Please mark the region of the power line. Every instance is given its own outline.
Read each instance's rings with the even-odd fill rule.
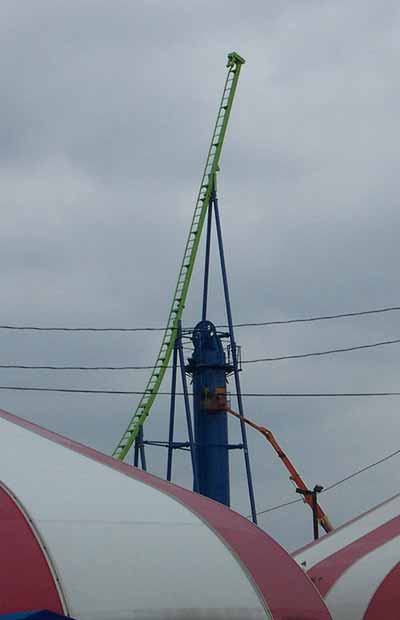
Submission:
[[[89,394],[103,394],[126,395],[142,395],[145,393],[142,391],[108,390],[92,389],[59,388],[30,387],[22,386],[5,386],[1,385],[0,390],[21,391],[48,392],[70,393]],[[171,392],[158,392],[159,395],[171,395]],[[179,392],[177,395],[181,395]]]
[[[264,393],[244,392],[241,396],[251,397],[274,398],[299,398],[350,397],[395,397],[400,396],[400,391],[394,391],[392,392],[342,392],[320,393]],[[141,391],[115,390],[97,389],[54,388],[34,387],[18,386],[0,385],[0,390],[19,391],[53,392],[68,393],[94,394],[129,395],[139,395],[141,396],[147,392]],[[169,396],[173,393],[169,391],[162,391],[157,394],[159,395]],[[176,392],[176,396],[183,396],[184,392]],[[237,393],[230,393],[230,396],[237,396]],[[194,396],[190,392],[188,396]]]
[[[400,448],[382,458],[352,473],[324,488],[322,492],[323,494],[333,489],[354,478],[364,472],[371,469],[384,462],[392,458],[400,453]],[[300,498],[295,500],[289,501],[266,509],[259,512],[257,512],[257,516],[274,511],[279,509],[296,503],[302,502],[304,501]]]
[[[264,322],[242,323],[235,324],[235,327],[271,326],[276,325],[285,325],[295,323],[313,322],[318,321],[346,318],[376,314],[400,310],[400,306],[392,306],[390,307],[386,307],[375,309],[356,312],[352,312],[317,316],[308,317],[283,320],[276,320]],[[221,328],[226,326],[217,326]]]
[[[248,364],[286,360],[328,355],[378,347],[400,343],[400,339],[381,341],[373,343],[348,347],[332,349],[322,351],[271,357],[243,360],[241,364]],[[152,370],[154,366],[146,365],[104,366],[68,366],[36,365],[6,364],[0,364],[0,369],[19,369],[42,370],[67,370],[90,371],[108,371]],[[160,369],[163,368],[171,369],[173,367],[169,365],[167,366],[159,366]]]
[[[384,346],[394,344],[400,343],[400,339],[394,339],[392,340],[380,341],[373,343],[348,347],[324,350],[316,352],[312,352],[301,354],[296,354],[280,356],[243,360],[242,364],[278,361],[284,360],[305,358],[309,357],[329,355],[333,354],[353,351]]]
[[[368,470],[373,468],[378,465],[392,458],[400,453],[400,449],[360,469],[355,472],[332,484],[324,488],[322,492],[326,492],[338,486],[351,479]]]
[[[0,369],[18,369],[41,370],[67,370],[90,371],[97,371],[108,370],[112,371],[143,370],[149,370],[154,368],[154,366],[82,366],[54,366],[38,365],[0,364]],[[158,366],[158,368],[172,368],[172,366]]]
[[[362,311],[298,318],[283,320],[276,320],[260,322],[237,323],[233,326],[239,328],[246,327],[284,325],[296,323],[302,323],[356,317],[396,311],[400,311],[400,306],[391,306],[375,309]],[[0,329],[4,330],[23,331],[76,332],[154,332],[165,331],[165,327],[132,327],[128,328],[118,327],[68,327],[64,326],[56,327],[51,327],[28,325],[0,325]],[[227,328],[227,325],[217,325],[218,328]]]
[[[301,502],[303,502],[303,501],[300,497],[299,499],[293,500],[283,503],[274,506],[261,511],[257,512],[257,516],[267,513],[272,512],[287,506]],[[252,517],[247,517],[250,518]]]

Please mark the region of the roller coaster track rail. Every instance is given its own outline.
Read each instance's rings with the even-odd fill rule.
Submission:
[[[197,254],[205,218],[214,187],[216,173],[219,169],[219,161],[238,82],[241,68],[245,61],[239,54],[233,52],[228,55],[227,67],[228,71],[214,129],[198,194],[181,265],[167,323],[163,336],[160,349],[145,390],[127,427],[113,453],[114,457],[122,461],[124,460],[139,433],[141,428],[149,414],[163,380],[176,341],[178,325],[183,313]]]

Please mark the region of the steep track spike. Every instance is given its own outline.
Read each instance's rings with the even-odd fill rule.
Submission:
[[[178,324],[182,316],[189,288],[204,222],[213,188],[215,175],[219,168],[219,161],[232,106],[242,65],[246,62],[239,54],[233,52],[228,55],[227,67],[228,71],[222,97],[219,107],[217,117],[195,206],[194,213],[188,236],[166,327],[158,355],[144,393],[129,423],[128,427],[113,452],[113,456],[122,461],[126,457],[150,411],[159,390],[175,344]]]

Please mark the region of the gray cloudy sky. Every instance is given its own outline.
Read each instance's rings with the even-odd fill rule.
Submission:
[[[0,153],[1,211],[0,243],[1,279],[1,324],[132,326],[165,324],[224,77],[226,53],[234,49],[246,57],[222,159],[219,192],[235,322],[260,321],[360,310],[398,304],[399,225],[398,114],[400,103],[398,1],[232,1],[37,0],[29,2],[3,0],[0,9]],[[327,484],[398,448],[398,399],[246,399],[246,414],[271,428],[310,484]],[[394,346],[333,356],[249,366],[241,373],[244,391],[399,391],[399,346]],[[134,397],[1,392],[1,407],[105,451],[113,449],[137,401]],[[1,332],[1,363],[89,365],[152,363],[158,348],[160,334],[46,334]],[[307,352],[400,337],[400,314],[390,313],[363,318],[310,324],[237,330],[245,358]],[[336,525],[398,491],[397,461],[393,460],[323,496],[323,505]],[[2,370],[0,384],[142,390],[147,378],[146,372],[92,373]],[[259,510],[296,497],[283,468],[263,438],[248,433]],[[312,529],[310,512],[300,504],[260,517],[260,525],[290,550],[310,540]],[[166,438],[168,399],[160,397],[145,428],[147,437]],[[236,453],[232,459],[234,508],[248,514],[242,459]],[[201,264],[192,283],[185,323],[192,325],[199,317]],[[224,323],[217,270],[210,319]],[[184,454],[176,460],[176,481],[190,486],[189,462]],[[163,474],[164,456],[155,449],[148,457],[153,471]]]

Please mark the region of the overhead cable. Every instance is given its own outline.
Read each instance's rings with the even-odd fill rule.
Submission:
[[[324,487],[321,493],[325,493],[333,489],[354,478],[364,472],[371,469],[384,462],[392,458],[400,453],[400,449],[399,449],[372,463],[354,472],[335,482],[328,486]],[[296,503],[303,502],[303,499],[299,498],[299,499],[289,501],[266,509],[261,511],[257,512],[257,516],[277,510],[282,508]]]
[[[399,449],[372,463],[360,469],[323,489],[323,493],[331,490],[349,480],[368,470],[373,468],[378,465],[392,458],[400,453],[400,449]]]
[[[312,352],[300,354],[295,354],[271,357],[243,360],[242,364],[278,361],[284,360],[305,358],[309,357],[322,356],[353,351],[384,346],[394,344],[400,343],[400,339],[391,339],[393,340],[380,341],[373,343],[340,348],[324,350],[322,351]]]
[[[375,309],[361,311],[299,318],[258,322],[254,322],[238,323],[233,326],[237,328],[265,326],[282,325],[297,323],[301,323],[348,318],[391,312],[400,310],[400,306],[392,306]],[[70,327],[66,326],[54,327],[27,325],[0,325],[0,330],[29,331],[70,332],[154,332],[165,331],[165,327],[130,327],[126,328],[120,327]],[[229,325],[217,325],[218,328],[227,328]]]
[[[392,339],[394,340],[381,341],[373,343],[342,348],[331,349],[322,351],[288,355],[242,360],[241,364],[249,364],[287,360],[329,355],[371,348],[400,343],[400,339]],[[110,366],[64,366],[42,365],[3,364],[0,364],[0,369],[20,369],[43,370],[67,370],[90,371],[104,371],[108,370],[113,371],[146,370],[153,369],[153,366],[147,365],[132,365]],[[170,369],[173,367],[169,365],[165,366],[160,366],[157,368],[165,368]]]
[[[400,391],[393,391],[391,392],[342,392],[320,393],[265,393],[243,392],[241,396],[251,397],[274,398],[295,398],[354,397],[395,397],[400,396]],[[115,390],[97,389],[54,388],[18,386],[12,385],[0,385],[0,390],[19,391],[53,392],[68,393],[95,394],[128,395],[143,395],[147,392],[141,391]],[[162,391],[157,393],[161,395],[169,396],[173,393],[169,391]],[[183,396],[184,392],[176,392],[175,396]],[[230,393],[230,396],[237,396],[237,393]],[[194,396],[190,392],[188,396]]]
[[[234,326],[237,327],[269,326],[277,325],[284,325],[296,323],[315,322],[315,321],[332,320],[344,318],[351,318],[361,316],[383,313],[400,310],[400,306],[392,306],[390,307],[385,307],[376,309],[354,312],[325,315],[307,317],[283,320],[277,320],[262,322],[239,323]],[[217,326],[220,327],[227,327],[225,326]]]
[[[300,502],[304,502],[303,498],[299,498],[294,500],[293,500],[279,504],[263,510],[256,512],[257,516],[271,512],[275,511],[284,507],[299,503]],[[252,518],[249,515],[248,518]]]
[[[110,370],[113,371],[140,370],[144,370],[153,369],[153,366],[83,366],[71,366],[31,365],[9,364],[0,364],[0,369],[18,369],[41,370],[67,370],[90,371]],[[172,368],[172,366],[164,366],[164,368]]]

